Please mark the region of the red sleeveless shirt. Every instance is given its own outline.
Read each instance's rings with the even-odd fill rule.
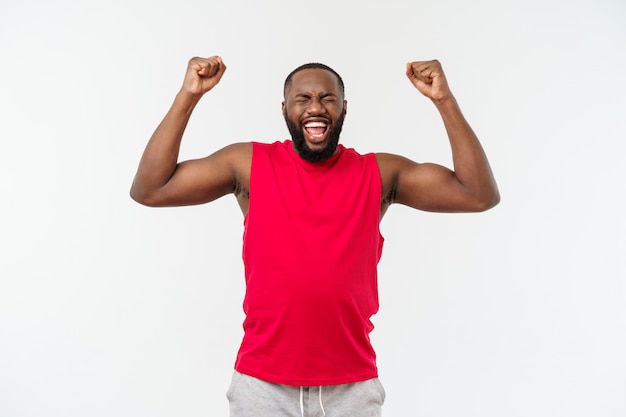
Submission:
[[[383,239],[379,230],[381,198],[381,178],[374,154],[361,155],[339,144],[337,154],[323,163],[310,163],[300,158],[293,149],[291,141],[268,144],[253,143],[249,208],[244,222],[243,255],[246,282],[244,335],[235,365],[236,371],[274,383],[301,386],[345,384],[377,377],[376,356],[368,338],[373,326],[369,318],[378,311],[377,267],[382,251]]]

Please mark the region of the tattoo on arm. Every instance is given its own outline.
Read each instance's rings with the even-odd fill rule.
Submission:
[[[388,193],[383,199],[382,202],[383,205],[390,205],[394,202],[396,198],[397,188],[396,184],[393,184]]]

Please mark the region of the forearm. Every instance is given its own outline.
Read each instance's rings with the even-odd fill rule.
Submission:
[[[476,135],[462,113],[454,97],[451,95],[442,100],[434,102],[443,120],[450,142],[452,152],[455,175],[457,179],[467,191],[473,195],[478,203],[486,208],[496,205],[499,201],[499,195],[498,188],[489,163],[485,153]]]
[[[177,95],[170,109],[153,134],[148,143],[141,158],[137,172],[131,188],[131,197],[139,202],[148,195],[166,184],[176,169],[182,137],[190,117],[200,97],[181,91]]]

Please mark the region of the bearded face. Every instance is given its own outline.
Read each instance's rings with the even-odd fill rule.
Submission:
[[[286,124],[290,134],[296,151],[301,158],[309,162],[322,162],[331,158],[336,152],[345,116],[344,113],[334,124],[325,126],[328,131],[325,146],[319,149],[311,149],[307,144],[305,137],[305,126],[299,126],[290,119],[286,111],[285,116]]]
[[[300,157],[309,162],[319,162],[327,160],[335,155],[346,112],[346,102],[343,97],[343,91],[336,76],[328,70],[319,68],[307,68],[295,73],[285,91],[285,100],[283,104],[283,113],[287,126],[292,138],[294,148]]]

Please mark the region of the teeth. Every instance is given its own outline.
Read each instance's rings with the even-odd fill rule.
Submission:
[[[309,122],[305,124],[305,127],[326,127],[326,123],[322,122]]]

